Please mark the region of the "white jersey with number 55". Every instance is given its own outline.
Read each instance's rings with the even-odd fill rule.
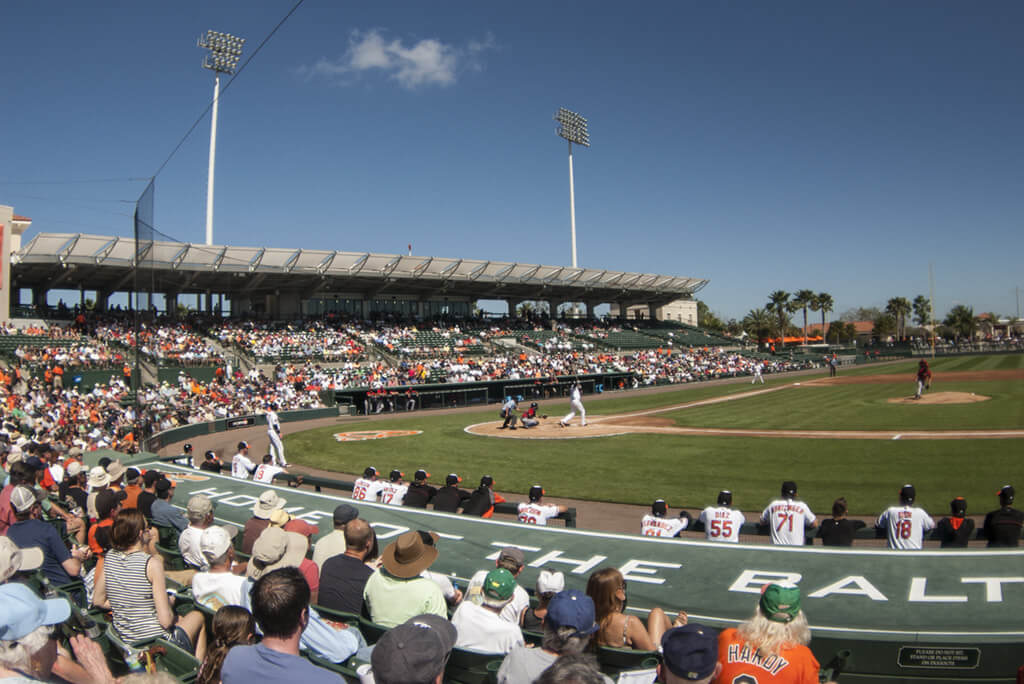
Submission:
[[[816,518],[805,502],[797,500],[787,499],[779,499],[771,502],[763,512],[761,518],[761,522],[769,524],[772,543],[776,545],[787,545],[802,546],[805,542],[805,524],[814,525]]]
[[[705,526],[706,539],[711,541],[739,543],[740,528],[746,520],[741,512],[725,506],[709,506],[701,512],[699,519]]]
[[[884,511],[878,519],[875,527],[886,528],[889,548],[894,549],[921,549],[924,533],[931,530],[935,527],[935,522],[922,508],[907,506],[893,506]]]

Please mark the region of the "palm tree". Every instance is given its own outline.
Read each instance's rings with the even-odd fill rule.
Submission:
[[[816,295],[812,290],[806,289],[796,291],[792,304],[795,310],[803,309],[803,343],[806,347],[807,341],[807,313],[808,307],[814,304]]]
[[[896,333],[897,337],[902,339],[905,334],[905,316],[911,312],[911,304],[905,297],[894,297],[887,302],[886,313],[893,317],[896,322]]]
[[[749,335],[757,340],[758,346],[762,340],[770,335],[773,322],[771,314],[763,308],[759,308],[749,311],[742,321],[743,328]]]
[[[780,338],[781,346],[784,346],[784,339],[787,326],[789,322],[789,308],[790,294],[782,290],[773,291],[769,296],[769,301],[765,308],[777,318],[777,331]]]
[[[972,339],[977,326],[977,322],[973,312],[973,308],[963,305],[956,305],[950,311],[944,321],[944,325],[951,327],[954,331],[957,338],[961,336]]]
[[[915,321],[919,327],[926,327],[931,323],[932,319],[931,304],[929,299],[923,295],[919,295],[914,298],[912,305]]]
[[[834,301],[832,297],[829,293],[822,292],[817,295],[815,299],[816,310],[821,312],[822,322],[822,335],[825,336],[825,325],[826,315],[834,310]]]

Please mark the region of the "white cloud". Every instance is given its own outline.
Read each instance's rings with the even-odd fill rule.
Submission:
[[[494,37],[488,34],[483,40],[471,40],[463,48],[434,39],[426,39],[407,45],[398,38],[387,42],[380,31],[372,30],[367,32],[352,31],[346,52],[336,59],[321,58],[310,67],[302,66],[298,72],[308,78],[319,77],[342,84],[350,83],[362,75],[376,70],[399,83],[403,88],[412,89],[430,85],[449,86],[455,83],[460,72],[466,70],[480,71],[483,67],[481,54],[496,47]]]

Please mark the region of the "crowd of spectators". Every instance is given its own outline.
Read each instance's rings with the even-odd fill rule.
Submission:
[[[360,326],[339,321],[323,320],[311,320],[288,323],[269,323],[248,321],[241,323],[219,323],[212,326],[209,333],[227,347],[235,346],[263,362],[277,362],[283,360],[319,360],[327,362],[355,362],[364,358],[364,345],[360,339],[364,332]]]

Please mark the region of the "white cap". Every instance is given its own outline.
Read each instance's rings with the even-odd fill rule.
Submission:
[[[203,530],[200,539],[200,551],[208,562],[222,557],[232,545],[232,540],[239,530],[232,526],[221,526],[213,525]]]
[[[563,591],[565,587],[565,579],[562,572],[553,572],[546,570],[542,570],[539,575],[536,584],[536,588],[537,594],[552,593],[557,593]]]

